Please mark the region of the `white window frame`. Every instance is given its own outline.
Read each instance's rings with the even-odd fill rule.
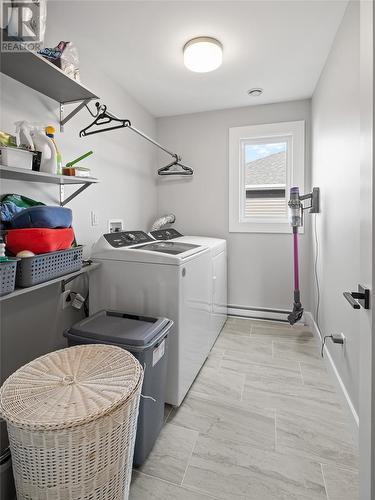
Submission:
[[[245,165],[244,157],[246,144],[253,144],[276,142],[288,142],[286,192],[288,196],[290,187],[297,185],[304,194],[305,151],[305,121],[300,121],[286,122],[229,128],[229,232],[279,233],[290,233],[290,226],[287,216],[283,218],[269,217],[244,217],[245,199],[245,174],[243,170]]]

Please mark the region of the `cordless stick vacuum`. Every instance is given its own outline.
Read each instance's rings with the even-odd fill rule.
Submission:
[[[294,265],[294,297],[293,310],[288,316],[288,320],[291,326],[292,325],[301,320],[304,309],[303,309],[300,297],[299,276],[298,242],[299,232],[299,227],[303,227],[303,220],[304,210],[309,209],[310,213],[319,213],[319,188],[314,188],[311,193],[304,195],[299,195],[299,187],[292,187],[290,190],[290,198],[288,203],[289,211],[289,220],[292,227],[293,237]],[[308,207],[303,205],[303,200],[310,200],[310,204]]]

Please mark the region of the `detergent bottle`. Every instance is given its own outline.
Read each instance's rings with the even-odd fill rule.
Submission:
[[[57,174],[57,155],[55,146],[52,140],[45,133],[43,129],[44,128],[36,127],[31,131],[31,136],[36,150],[42,153],[41,159],[40,170],[42,172],[53,174]]]
[[[52,126],[47,126],[45,130],[46,134],[52,141],[56,150],[57,166],[57,174],[62,175],[63,171],[62,158],[61,154],[57,146],[55,139],[54,140],[55,128]]]

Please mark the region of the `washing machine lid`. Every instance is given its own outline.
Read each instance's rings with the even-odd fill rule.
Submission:
[[[166,318],[159,318],[129,314],[117,311],[107,311],[103,310],[73,325],[66,334],[67,338],[74,336],[93,341],[107,343],[113,343],[119,346],[146,346],[167,327],[169,328],[171,321]]]
[[[201,245],[210,248],[212,255],[214,256],[226,250],[227,243],[225,239],[215,238],[211,237],[195,236],[183,236],[177,239],[178,242]]]
[[[226,250],[226,239],[201,236],[184,236],[172,227],[167,229],[162,229],[150,232],[152,237],[159,241],[167,241],[171,240],[189,244],[200,245],[210,248],[213,256],[214,256]]]
[[[163,253],[171,255],[178,255],[199,248],[199,245],[185,243],[173,241],[158,241],[153,243],[149,243],[132,248],[137,251],[139,250],[151,252],[156,252]]]

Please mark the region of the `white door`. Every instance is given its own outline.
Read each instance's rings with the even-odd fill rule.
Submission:
[[[374,114],[374,80],[373,76],[374,66],[373,62],[374,56],[373,43],[374,9],[373,2],[368,0],[361,0],[361,24],[360,28],[361,36],[361,173],[361,194],[360,198],[361,208],[360,233],[361,240],[360,261],[360,283],[371,290],[370,303],[370,309],[353,310],[353,314],[358,314],[358,320],[360,327],[360,390],[359,413],[360,475],[360,500],[375,500],[375,344],[372,331],[373,319],[375,308],[371,303],[374,299],[374,267],[375,263],[373,254],[375,249],[374,238],[375,233],[373,229],[374,217]]]

